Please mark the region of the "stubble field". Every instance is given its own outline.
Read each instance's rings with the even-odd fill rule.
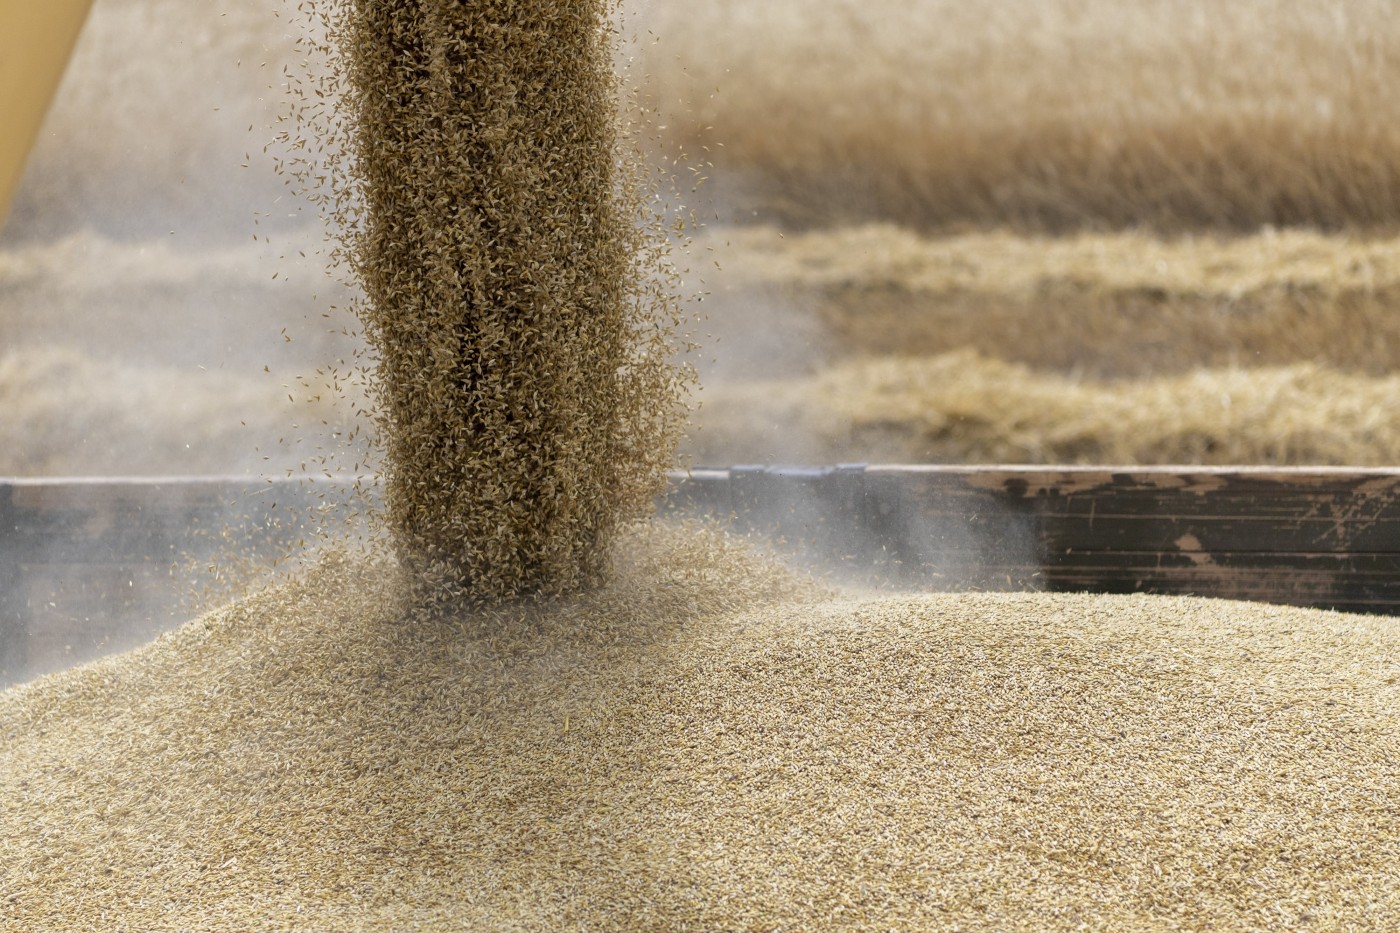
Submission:
[[[652,113],[649,140],[699,222],[687,259],[703,387],[687,453],[693,464],[870,460],[1057,462],[1375,464],[1395,462],[1398,335],[1389,311],[1400,286],[1400,132],[1391,88],[1400,36],[1384,3],[1348,0],[1318,5],[1064,2],[975,8],[934,0],[910,4],[825,2],[814,4],[634,4],[622,23],[631,81]],[[317,375],[351,358],[357,346],[344,288],[324,276],[311,213],[283,190],[263,149],[284,106],[296,24],[259,1],[209,13],[167,0],[99,0],[39,144],[0,247],[0,474],[187,473],[296,468],[349,433],[342,412],[356,390]]]

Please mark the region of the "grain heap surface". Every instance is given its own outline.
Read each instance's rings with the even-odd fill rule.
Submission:
[[[388,570],[331,562],[301,580],[216,611],[139,650],[0,694],[0,926],[6,929],[1110,929],[1386,929],[1400,910],[1400,637],[1391,619],[1182,598],[1020,594],[874,596],[818,590],[708,533],[652,529],[624,541],[612,583],[583,597],[497,610],[491,627],[470,618],[404,626],[405,592]]]
[[[366,295],[359,310],[376,363],[388,520],[400,558],[420,580],[423,599],[436,603],[457,595],[481,602],[533,592],[565,592],[598,579],[613,529],[646,513],[663,484],[683,419],[680,372],[670,362],[675,303],[643,215],[640,188],[619,143],[617,91],[607,30],[610,0],[512,0],[502,3],[387,3],[366,1],[327,5],[345,86],[357,206],[347,211],[350,264]]]

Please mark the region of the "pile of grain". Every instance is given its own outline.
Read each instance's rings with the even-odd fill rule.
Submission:
[[[146,648],[0,694],[0,924],[10,929],[1175,929],[1387,929],[1400,907],[1400,632],[1390,620],[1203,599],[1027,594],[872,596],[815,590],[713,535],[652,529],[624,542],[613,582],[585,597],[494,611],[488,626],[472,618],[404,626],[404,587],[387,569],[332,562],[301,580],[206,615]]]
[[[343,109],[350,123],[350,179],[359,202],[342,210],[350,265],[366,294],[359,311],[376,365],[378,421],[383,439],[387,521],[400,559],[420,582],[423,601],[487,601],[529,593],[563,593],[598,580],[614,529],[647,513],[671,462],[683,417],[681,371],[671,365],[675,302],[644,217],[641,191],[620,144],[606,0],[512,0],[504,3],[422,4],[348,3],[332,16],[330,30],[345,79]]]

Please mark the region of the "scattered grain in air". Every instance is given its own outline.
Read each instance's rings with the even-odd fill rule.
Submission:
[[[413,570],[424,603],[488,601],[527,594],[562,593],[598,582],[615,529],[646,515],[670,465],[683,420],[684,370],[673,365],[677,303],[658,253],[657,218],[645,224],[644,190],[619,136],[607,24],[612,5],[598,0],[412,7],[359,2],[333,12],[332,28],[346,76],[345,99],[353,123],[351,180],[363,212],[345,217],[347,258],[365,292],[360,312],[375,357],[389,527],[400,559]]]

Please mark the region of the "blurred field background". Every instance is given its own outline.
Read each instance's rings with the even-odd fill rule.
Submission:
[[[703,223],[683,261],[703,315],[700,406],[686,452],[696,464],[842,461],[1395,464],[1400,448],[1400,328],[1393,321],[1400,274],[1400,34],[1391,5],[1379,1],[1027,0],[987,4],[934,0],[770,0],[766,2],[631,2],[621,22],[630,78],[653,115],[646,142]],[[297,71],[293,7],[257,0],[208,5],[166,0],[97,0],[0,239],[0,475],[311,471],[350,434],[357,389],[346,377],[357,342],[342,288],[325,275],[313,213],[285,193],[264,147],[275,133],[285,75]],[[352,444],[342,466],[360,465]]]

